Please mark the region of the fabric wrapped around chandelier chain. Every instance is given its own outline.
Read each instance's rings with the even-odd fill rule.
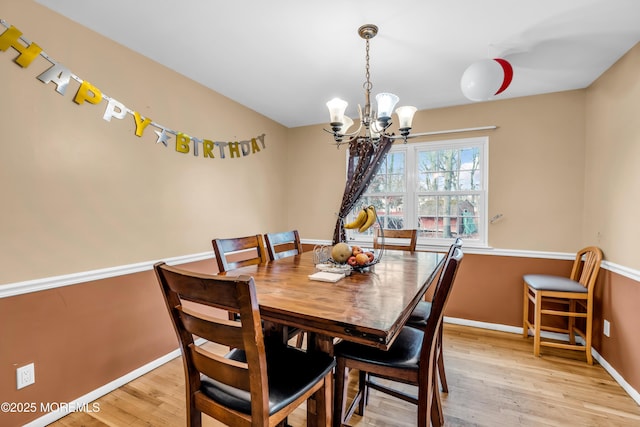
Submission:
[[[370,140],[361,136],[357,136],[349,141],[349,158],[346,184],[333,236],[333,244],[346,241],[346,234],[343,225],[346,217],[366,190],[379,168],[393,144],[393,140],[383,135],[377,144],[373,144]]]

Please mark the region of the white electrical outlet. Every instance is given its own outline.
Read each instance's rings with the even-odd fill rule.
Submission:
[[[603,334],[607,337],[610,337],[610,323],[609,321],[605,319],[604,322],[603,330]]]
[[[34,363],[30,363],[30,364],[17,368],[16,374],[17,376],[17,389],[20,389],[35,383],[35,367]]]

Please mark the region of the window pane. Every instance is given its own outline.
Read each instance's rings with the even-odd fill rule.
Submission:
[[[366,192],[370,193],[404,192],[406,188],[405,179],[405,152],[389,152],[382,164],[378,172],[372,181]]]
[[[479,164],[479,158],[480,150],[477,146],[472,148],[432,150],[423,150],[418,152],[418,166],[417,170],[418,178],[417,189],[421,191],[476,190],[480,189],[482,185]]]
[[[418,196],[418,219],[421,237],[430,238],[449,238],[458,237],[477,238],[478,234],[478,222],[479,218],[477,208],[479,201],[479,195],[437,195],[433,196]]]
[[[458,188],[456,189],[463,190],[473,190],[477,189],[477,184],[474,184],[479,180],[478,176],[473,175],[479,175],[479,172],[477,170],[475,173],[471,171],[461,171],[458,175],[457,179],[458,181]]]
[[[460,150],[461,167],[459,168],[462,170],[474,170],[478,168],[479,152],[479,147],[474,147],[472,148],[464,148]]]
[[[373,205],[377,207],[377,213],[380,219],[380,222],[383,228],[396,229],[400,229],[404,228],[404,196],[389,196],[384,199],[379,208],[378,205]]]

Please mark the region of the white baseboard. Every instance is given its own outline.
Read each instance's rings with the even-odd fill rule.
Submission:
[[[88,393],[71,402],[66,402],[66,405],[60,405],[60,409],[48,413],[24,425],[23,427],[44,427],[69,414],[73,410],[69,408],[76,408],[79,410],[89,407],[90,403],[105,395],[159,367],[181,355],[180,349],[177,349],[147,364]],[[195,341],[198,346],[207,341],[201,338]]]
[[[639,406],[640,404],[640,393],[631,386],[596,350],[592,348],[592,354],[594,358],[602,366]]]
[[[594,358],[613,378],[638,405],[640,405],[640,393],[631,386],[605,359],[592,347],[591,352]],[[522,334],[522,327],[518,327],[470,320],[457,318],[445,317],[443,322],[447,323],[498,331],[511,333]],[[569,337],[565,334],[543,332],[542,334],[545,338],[566,340]],[[584,342],[581,337],[577,337],[578,341]]]

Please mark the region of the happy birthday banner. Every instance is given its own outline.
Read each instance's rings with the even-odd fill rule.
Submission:
[[[103,116],[104,120],[110,122],[112,118],[124,119],[127,114],[132,115],[135,122],[135,136],[142,137],[147,126],[152,126],[158,129],[154,131],[157,136],[156,144],[161,143],[167,148],[171,135],[175,135],[175,151],[186,154],[192,152],[194,156],[199,156],[201,146],[203,158],[216,158],[216,152],[221,159],[241,157],[260,152],[265,146],[265,134],[244,141],[226,142],[191,137],[182,132],[174,131],[145,117],[141,116],[139,112],[130,110],[122,103],[106,95],[102,91],[85,80],[81,79],[64,66],[47,55],[40,46],[25,39],[17,28],[0,19],[0,23],[7,29],[0,36],[0,51],[6,51],[10,46],[21,54],[13,61],[23,68],[27,68],[37,56],[41,56],[54,65],[38,75],[37,79],[46,84],[53,82],[56,86],[56,91],[64,96],[71,78],[81,84],[72,101],[80,105],[87,103],[97,105],[104,99],[107,103]]]

